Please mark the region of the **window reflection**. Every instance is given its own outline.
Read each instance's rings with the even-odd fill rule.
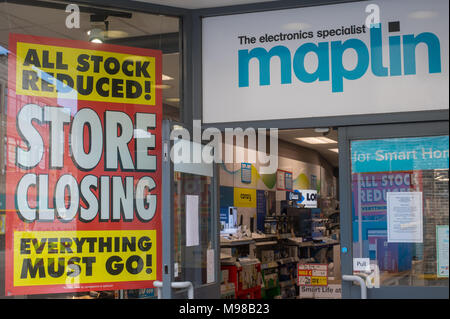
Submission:
[[[20,137],[7,134],[12,128],[7,127],[8,95],[8,88],[14,87],[16,83],[8,83],[8,75],[9,35],[13,33],[53,38],[95,42],[94,38],[104,43],[139,48],[161,50],[163,54],[163,82],[157,89],[162,91],[163,117],[167,119],[179,120],[180,114],[180,70],[179,19],[158,14],[154,15],[140,12],[130,12],[124,9],[103,8],[84,5],[80,5],[80,19],[79,28],[67,28],[66,23],[66,10],[67,3],[54,1],[40,1],[38,6],[9,2],[0,3],[0,150],[0,298],[6,298],[5,293],[5,218],[5,194],[7,190],[15,189],[17,185],[6,179],[5,174],[21,173],[21,169],[15,165],[16,152],[18,148],[26,150],[29,146]],[[66,294],[24,295],[18,297],[25,298],[156,298],[156,289],[106,290]],[[57,104],[70,109],[72,116],[80,107],[79,100],[59,99]],[[10,105],[23,105],[34,102],[32,98],[10,94],[9,101]],[[44,173],[48,170],[48,150],[45,151],[36,168]],[[37,187],[27,194],[30,207],[36,207],[38,200]],[[48,175],[49,188],[54,188],[57,176],[49,171]],[[70,202],[69,195],[66,189],[61,203],[68,207]],[[58,175],[71,172],[68,167],[63,166]],[[76,76],[74,70],[69,70],[70,75]],[[45,105],[45,97],[41,102]],[[48,204],[52,206],[51,199]],[[55,270],[59,268],[55,265]]]
[[[447,243],[447,255],[448,251],[449,194],[448,189],[448,136],[433,137],[380,140],[352,141],[352,206],[353,258],[369,258],[373,268],[379,270],[379,282],[381,286],[448,286],[448,260],[439,259],[439,244]],[[372,146],[378,149],[390,150],[379,154],[391,154],[386,167],[379,164],[384,160],[374,156]],[[434,147],[435,159],[428,157],[430,147]],[[373,158],[373,162],[357,155],[364,153]],[[444,150],[436,150],[441,145]],[[412,155],[408,158],[408,150]]]

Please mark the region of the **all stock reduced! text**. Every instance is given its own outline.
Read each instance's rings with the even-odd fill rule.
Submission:
[[[17,46],[16,75],[16,94],[25,94],[39,96],[65,98],[76,98],[80,100],[118,102],[151,105],[155,105],[155,58],[143,56],[83,49],[78,50],[71,48],[19,42]]]

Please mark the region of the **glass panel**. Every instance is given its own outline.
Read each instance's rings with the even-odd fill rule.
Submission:
[[[193,162],[194,152],[205,151],[206,146],[184,140],[175,140],[174,145],[177,150],[173,152],[174,170],[174,274],[175,281],[191,281],[195,287],[205,284],[216,282],[215,274],[214,227],[212,207],[212,191],[213,164],[201,162],[197,163]]]
[[[375,279],[380,286],[448,286],[448,234],[449,212],[448,172],[449,164],[449,136],[432,136],[434,137],[396,138],[373,140],[356,140],[351,142],[352,173],[353,249],[353,258],[369,258],[372,270],[378,275]]]
[[[80,11],[69,14],[67,2],[44,1],[16,1],[0,3],[0,196],[0,298],[5,298],[5,287],[12,272],[10,248],[5,250],[5,246],[12,242],[9,230],[14,223],[8,221],[19,219],[14,208],[14,193],[17,187],[17,178],[25,174],[37,173],[39,184],[47,187],[38,188],[36,183],[29,183],[28,192],[15,206],[29,201],[29,208],[34,208],[42,215],[65,205],[60,216],[54,213],[57,231],[71,231],[79,233],[89,230],[79,211],[84,211],[84,217],[97,216],[89,221],[104,231],[97,241],[104,240],[102,248],[106,251],[117,243],[116,238],[128,239],[132,242],[122,241],[122,246],[130,247],[129,252],[137,245],[145,245],[144,241],[138,242],[141,229],[132,228],[133,233],[118,235],[123,223],[131,226],[130,211],[135,217],[137,211],[150,210],[150,202],[148,178],[158,173],[152,172],[139,172],[130,162],[158,151],[147,149],[140,153],[134,149],[137,144],[144,145],[152,136],[152,129],[138,128],[137,119],[134,115],[140,109],[132,104],[118,103],[116,98],[125,95],[134,99],[139,90],[131,78],[139,73],[146,78],[146,65],[150,65],[142,56],[143,49],[162,50],[162,83],[148,87],[141,84],[141,92],[162,92],[159,101],[162,105],[162,115],[157,118],[177,120],[180,116],[179,86],[180,82],[179,18],[139,12],[131,12],[123,8],[118,9],[79,5]],[[51,280],[61,272],[65,275],[73,269],[71,262],[65,259],[65,269],[61,264],[62,259],[76,250],[74,244],[63,249],[68,254],[48,255],[48,268],[37,264],[27,267],[28,273],[41,277],[41,271],[47,271],[48,283],[39,286],[35,285],[28,290],[24,289],[17,298],[119,298],[119,296],[131,298],[156,298],[155,291],[150,286],[147,276],[139,285],[136,277],[97,284],[92,283],[77,290],[77,284],[86,285],[86,282],[67,281],[64,292],[78,291],[74,293],[63,293],[53,294]],[[72,122],[77,112],[91,108],[92,112],[86,115],[87,124],[78,129],[79,136],[99,137],[103,132],[106,109],[131,114],[132,125],[117,125],[118,136],[125,132],[130,138],[117,153],[120,164],[107,172],[103,164],[107,151],[96,152],[103,146],[100,137],[97,144],[90,143],[87,138],[81,141],[74,138]],[[110,84],[103,82],[107,75],[90,88],[100,92],[98,100],[81,99],[81,91],[88,92],[89,88],[79,89],[80,70],[66,60],[70,55],[66,53],[77,46],[81,46],[86,54],[91,54],[91,60],[81,60],[80,65],[94,65],[94,73],[108,69],[107,73],[114,76]],[[8,76],[8,58],[19,56],[19,48],[8,43],[12,33],[18,33],[29,39],[33,36],[45,37],[46,41],[41,40],[30,48],[43,54],[31,55],[28,61],[31,77],[26,81],[15,80],[13,71]],[[41,161],[31,169],[15,166],[17,148],[26,154],[33,144],[29,142],[32,136],[44,135],[43,142],[33,150],[44,153]],[[74,167],[73,160],[75,144],[86,152],[99,154],[102,159],[96,167]],[[35,118],[29,111],[32,124],[21,135],[16,124],[18,109],[33,103],[37,105]],[[160,264],[161,258],[157,261],[151,258],[130,260],[128,268],[136,272],[143,264],[147,274],[152,273],[147,266]],[[33,235],[46,228],[51,222],[23,222],[24,234]],[[43,88],[39,94],[21,94],[15,91],[16,83],[27,83],[34,91],[36,84]],[[76,210],[77,218],[67,223],[57,220],[74,204],[81,208]],[[107,59],[99,56],[97,48],[107,48],[102,44],[107,44],[109,48],[117,54]],[[61,138],[58,143],[51,144],[49,122],[63,133],[51,136]],[[72,176],[67,183],[60,182],[59,195],[53,199],[53,190],[58,188],[58,179],[63,173],[67,176]],[[62,154],[64,165],[50,163],[51,154]],[[118,45],[122,48],[129,47],[122,56],[125,62],[118,68]],[[153,112],[149,101],[145,101],[139,113],[146,114]],[[79,91],[75,95],[63,94],[64,90],[72,86]],[[52,107],[47,115],[40,111],[45,104]],[[125,86],[118,77],[123,73],[129,80]],[[40,196],[45,188],[49,189],[50,196]],[[160,188],[160,175],[153,179]],[[86,175],[84,186],[74,187],[76,182],[80,186]],[[71,108],[68,113],[55,110]],[[100,253],[95,253],[97,261],[102,258]],[[148,169],[151,162],[141,163]],[[142,124],[149,119],[141,116]],[[91,261],[87,260],[79,265],[87,265]],[[42,289],[52,294],[42,295]],[[138,188],[143,194],[135,196]],[[115,215],[114,223],[108,218]],[[97,119],[92,113],[101,114]],[[87,77],[86,83],[95,76]],[[145,99],[150,100],[152,95],[147,95]],[[138,203],[138,199],[143,199],[144,203]],[[149,217],[145,222],[153,223]],[[46,50],[38,48],[46,45]],[[151,228],[144,225],[144,230]],[[102,185],[104,192],[100,195]],[[111,223],[104,222],[107,218]],[[90,51],[86,50],[89,44]],[[128,146],[130,153],[126,152]]]

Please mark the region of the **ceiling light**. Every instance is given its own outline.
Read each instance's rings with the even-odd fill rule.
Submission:
[[[104,39],[103,32],[101,29],[95,28],[88,31],[89,37],[89,41],[93,43],[103,43]]]
[[[437,16],[438,14],[438,12],[434,11],[422,10],[418,10],[420,11],[415,11],[409,14],[408,16],[415,19],[431,19]]]
[[[306,23],[298,22],[292,22],[294,23],[290,23],[283,25],[283,28],[287,30],[296,31],[308,29],[312,26],[311,25]]]
[[[166,84],[162,84],[158,85],[155,85],[155,88],[158,89],[167,89],[171,88],[171,86]]]
[[[324,137],[300,137],[295,139],[310,144],[328,144],[337,143],[337,142],[331,139]]]
[[[331,130],[327,127],[323,128],[316,128],[313,130],[317,133],[327,133]]]
[[[180,102],[180,99],[178,98],[166,98],[166,101],[169,102]]]
[[[173,80],[173,77],[171,77],[167,75],[163,74],[162,76],[162,80],[164,81],[169,80]]]
[[[128,36],[128,33],[124,31],[118,30],[109,30],[106,32],[108,39],[112,39],[123,38]]]
[[[328,150],[336,153],[340,153],[339,152],[338,148],[333,148],[331,149]]]

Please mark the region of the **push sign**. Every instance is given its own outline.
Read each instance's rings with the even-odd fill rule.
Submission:
[[[354,258],[353,261],[353,271],[364,272],[370,273],[371,272],[370,267],[370,259],[368,258]]]

